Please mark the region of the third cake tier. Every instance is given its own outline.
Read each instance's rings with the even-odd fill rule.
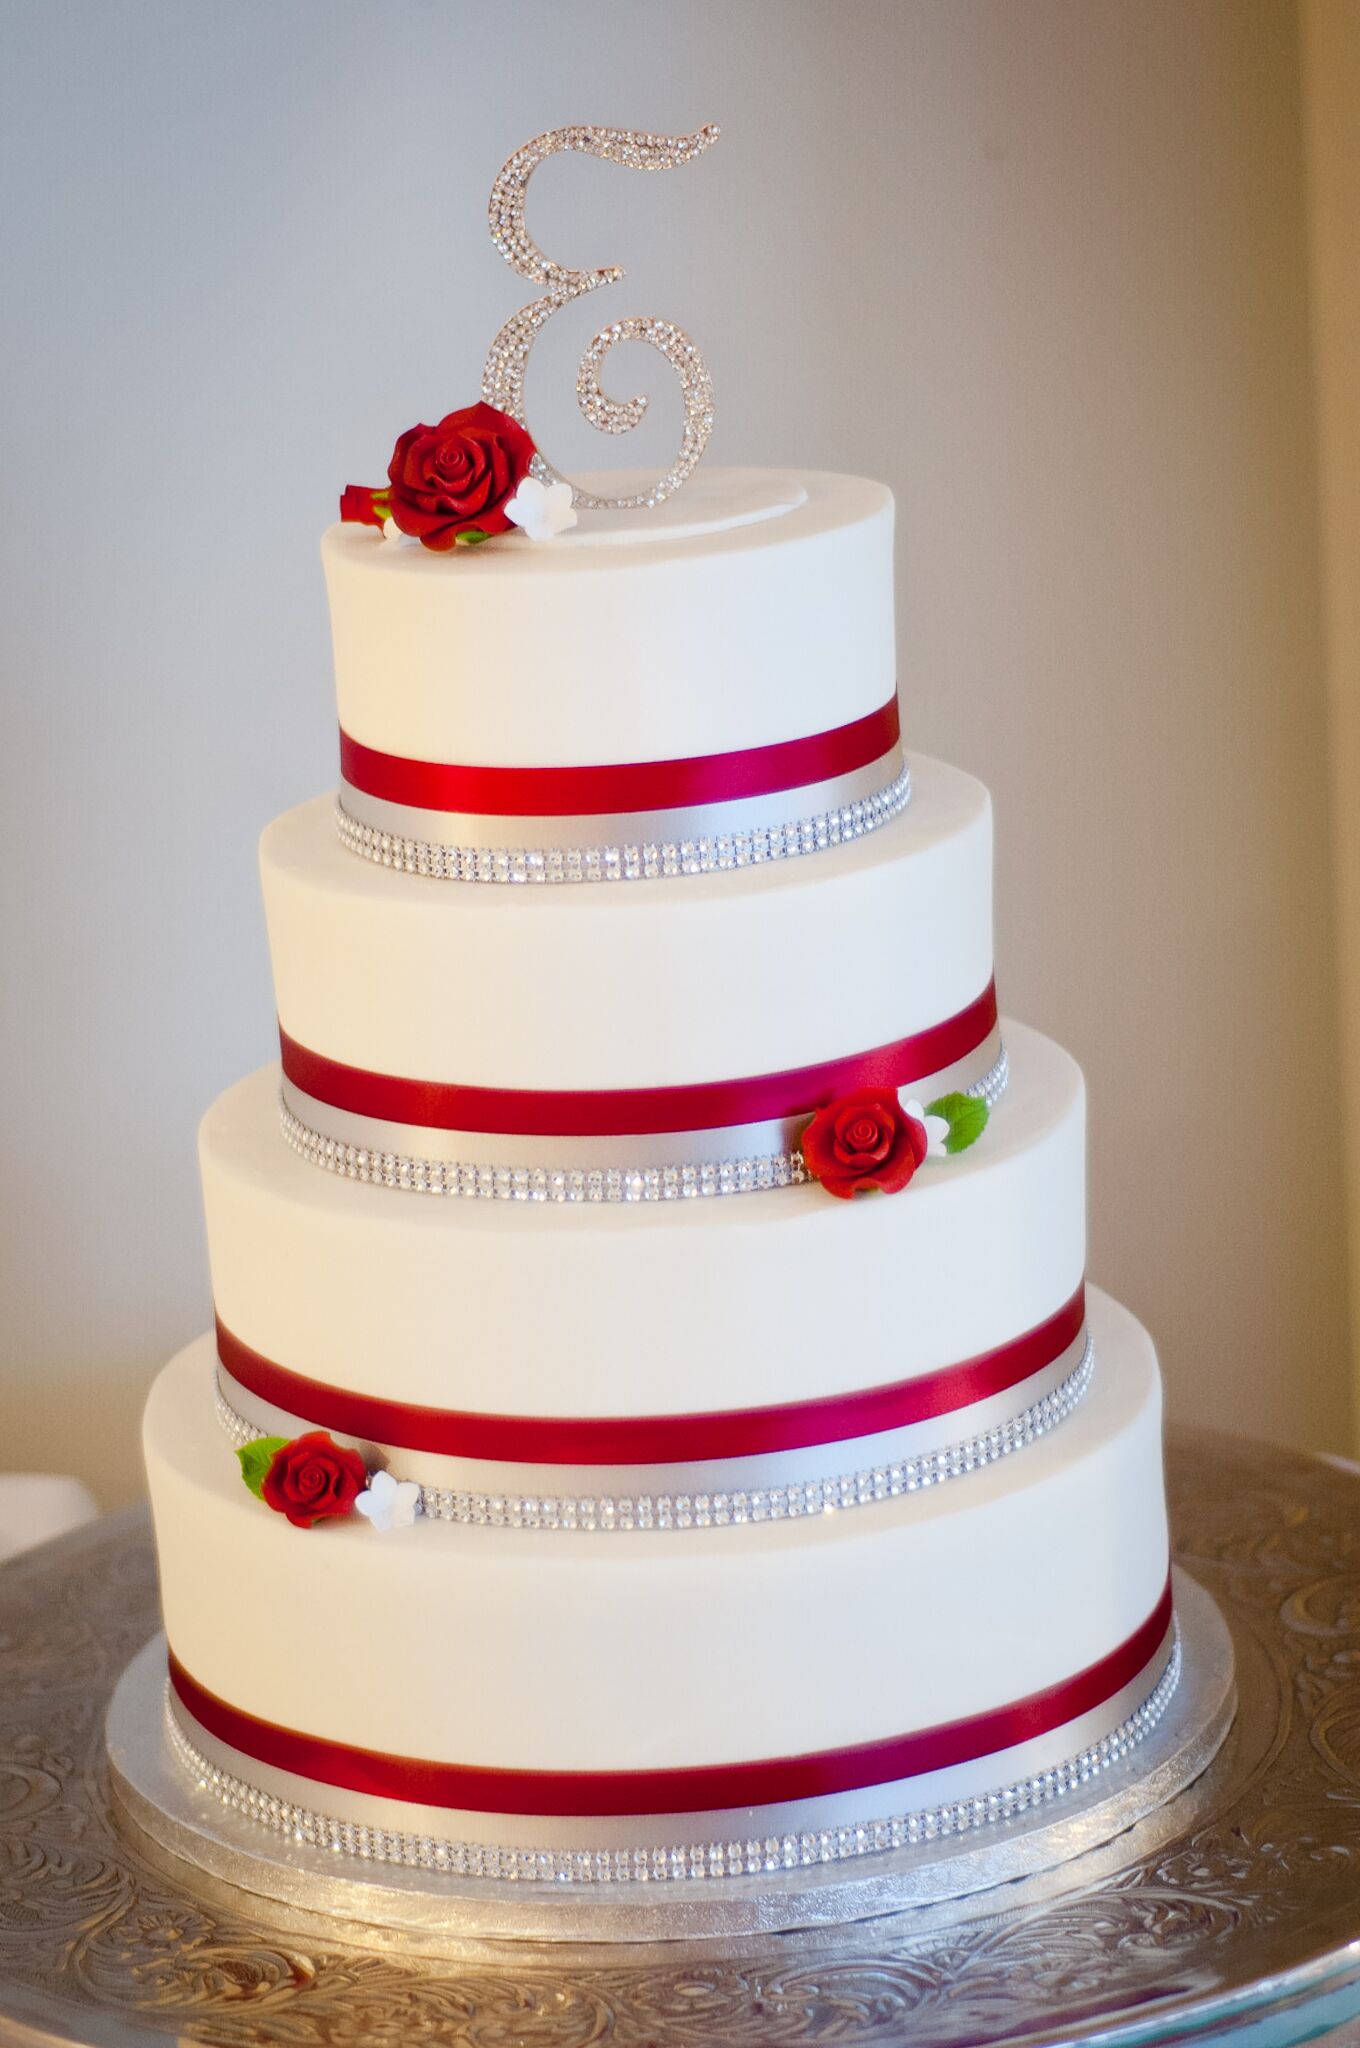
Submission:
[[[1008,1022],[1012,1080],[981,1142],[956,1158],[927,1161],[900,1199],[832,1201],[814,1184],[751,1193],[742,1199],[603,1204],[464,1200],[355,1183],[300,1158],[278,1139],[278,1069],[267,1069],[232,1088],[204,1119],[200,1146],[227,1426],[270,1435],[316,1425],[378,1448],[392,1470],[427,1487],[431,1508],[473,1517],[489,1499],[532,1498],[532,1513],[561,1514],[563,1502],[627,1499],[627,1517],[682,1494],[782,1488],[829,1485],[930,1460],[964,1469],[1019,1447],[1071,1409],[1090,1377],[1082,1294],[1085,1247],[1084,1090],[1078,1066],[1051,1040]]]

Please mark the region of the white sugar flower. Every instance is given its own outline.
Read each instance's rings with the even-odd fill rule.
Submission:
[[[526,476],[503,508],[507,518],[521,529],[531,541],[547,541],[577,524],[577,515],[572,502],[572,488],[567,482],[557,481],[546,485],[536,477]]]
[[[950,1126],[948,1119],[937,1115],[929,1115],[917,1099],[908,1099],[901,1104],[906,1114],[924,1126],[927,1138],[927,1157],[939,1157],[945,1155]]]
[[[420,546],[418,536],[407,534],[399,527],[394,519],[389,516],[383,523],[382,534],[386,541],[411,546]]]
[[[369,1520],[374,1529],[385,1532],[395,1528],[411,1526],[415,1521],[420,1494],[420,1487],[413,1481],[398,1482],[386,1470],[378,1470],[372,1475],[368,1489],[358,1495],[354,1502],[354,1509]]]

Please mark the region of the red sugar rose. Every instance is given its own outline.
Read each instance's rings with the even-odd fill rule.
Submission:
[[[859,1188],[875,1188],[893,1194],[906,1186],[926,1156],[929,1143],[924,1125],[906,1114],[893,1090],[868,1089],[840,1098],[818,1111],[802,1133],[802,1149],[807,1168],[829,1193],[848,1200]]]
[[[419,423],[400,436],[389,465],[391,517],[402,532],[417,537],[427,549],[451,551],[459,535],[473,529],[487,535],[507,531],[511,524],[502,509],[527,474],[536,449],[526,430],[513,418],[482,402],[448,414],[435,428]]]
[[[262,1498],[297,1527],[310,1527],[315,1520],[345,1516],[351,1511],[355,1498],[369,1484],[364,1462],[356,1451],[337,1445],[326,1431],[315,1430],[288,1442],[276,1451],[261,1484]]]
[[[340,500],[339,517],[342,522],[370,524],[381,530],[391,510],[390,491],[373,489],[364,486],[350,485],[345,487]]]

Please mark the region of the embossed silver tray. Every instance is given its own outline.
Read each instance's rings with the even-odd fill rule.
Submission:
[[[1360,2013],[1360,1475],[1346,1467],[1199,1432],[1172,1436],[1170,1467],[1178,1556],[1230,1624],[1241,1708],[1217,1758],[1169,1812],[1150,1816],[1064,1870],[1061,1891],[1035,1873],[982,1896],[985,1908],[961,1919],[953,1906],[913,1905],[852,1926],[624,1946],[467,1940],[462,1958],[420,1952],[420,1941],[261,1900],[136,1843],[113,1823],[102,1721],[119,1673],[158,1625],[150,1542],[140,1514],[111,1519],[0,1569],[0,2042],[79,2041],[123,2048],[173,2037],[256,2048],[436,2042],[479,2048],[727,2048],[1014,2043],[1134,2043],[1233,2036],[1274,2045],[1307,2039]]]

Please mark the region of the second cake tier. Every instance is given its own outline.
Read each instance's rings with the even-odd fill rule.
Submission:
[[[627,889],[477,889],[394,872],[354,859],[338,841],[330,800],[320,798],[275,821],[262,837],[261,867],[280,1026],[302,1053],[357,1073],[477,1091],[651,1091],[748,1079],[857,1055],[912,1035],[938,1031],[977,1008],[992,983],[991,808],[985,787],[959,770],[914,757],[914,797],[904,814],[872,836],[801,861]],[[984,1070],[993,1051],[990,1017],[942,1039],[934,1071],[953,1067],[961,1054]]]

